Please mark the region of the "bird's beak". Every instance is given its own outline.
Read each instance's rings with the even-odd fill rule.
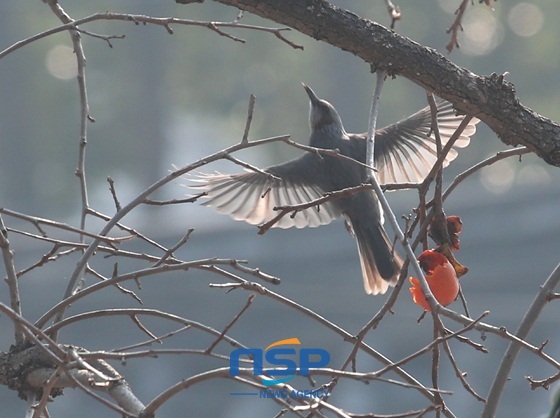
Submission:
[[[308,95],[311,102],[312,103],[316,103],[320,100],[310,87],[309,88],[306,84],[302,83],[302,84]]]

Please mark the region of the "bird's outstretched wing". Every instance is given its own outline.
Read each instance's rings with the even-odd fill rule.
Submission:
[[[200,174],[195,178],[189,179],[199,184],[189,186],[206,192],[208,199],[203,204],[215,208],[220,212],[228,214],[237,220],[242,220],[252,224],[258,225],[266,223],[279,214],[273,208],[283,206],[292,206],[306,203],[322,197],[326,191],[321,185],[324,181],[321,164],[317,156],[307,153],[301,157],[282,164],[270,167],[264,170],[277,178],[259,172],[251,171],[239,174]],[[318,206],[298,211],[295,215],[288,214],[281,218],[273,227],[289,228],[294,226],[298,228],[313,227],[329,223],[334,219],[340,216],[341,212],[331,202],[326,202]]]
[[[378,178],[381,184],[410,182],[415,183],[422,182],[434,164],[437,158],[435,135],[431,131],[431,108],[427,107],[400,121],[380,129],[376,132],[374,152]],[[445,145],[464,119],[464,115],[457,115],[451,103],[437,98],[438,114],[438,124],[442,145]],[[476,131],[476,125],[480,120],[473,118],[455,143],[453,147],[463,148],[469,144],[470,138]],[[447,155],[444,166],[456,158],[458,152],[452,148]]]

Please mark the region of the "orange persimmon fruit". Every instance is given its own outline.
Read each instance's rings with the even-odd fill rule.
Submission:
[[[453,215],[452,216],[448,216],[446,219],[448,231],[449,234],[455,234],[457,235],[461,233],[462,229],[462,222],[459,216]]]
[[[444,306],[448,305],[456,299],[459,291],[459,282],[454,268],[445,256],[438,252],[431,250],[425,250],[418,258],[419,264],[424,271],[426,279],[432,293],[438,302]],[[420,280],[410,276],[409,280],[412,285],[410,289],[414,302],[423,308],[427,311],[431,310],[420,286]]]

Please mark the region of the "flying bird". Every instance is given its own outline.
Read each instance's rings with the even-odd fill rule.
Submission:
[[[284,163],[266,168],[263,172],[251,171],[239,174],[200,174],[194,187],[205,191],[208,199],[204,204],[230,215],[235,219],[258,225],[268,222],[278,214],[274,207],[304,204],[322,197],[326,193],[360,185],[368,181],[368,168],[353,161],[330,155],[318,155],[308,152],[299,157]],[[382,294],[397,281],[402,262],[384,228],[381,208],[373,190],[366,190],[351,196],[327,201],[318,207],[312,207],[281,218],[272,226],[280,228],[316,227],[328,223],[343,215],[357,242],[365,292],[369,294]],[[379,184],[423,181],[437,159],[436,142],[432,133],[430,108],[427,107],[402,120],[377,130],[375,135],[374,156]],[[336,109],[328,101],[320,99],[309,87],[304,84],[310,103],[309,121],[311,130],[309,145],[320,149],[338,149],[340,153],[362,163],[366,161],[366,134],[348,134]],[[457,115],[450,103],[438,99],[438,126],[443,146],[448,141],[462,121],[465,116]],[[461,148],[467,146],[479,120],[473,118],[453,146]],[[444,167],[457,156],[457,151],[452,148],[446,158]]]

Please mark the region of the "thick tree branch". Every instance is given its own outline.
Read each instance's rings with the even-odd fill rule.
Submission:
[[[403,76],[425,89],[453,103],[457,110],[481,119],[508,145],[525,145],[552,166],[560,166],[560,125],[536,113],[520,103],[513,85],[505,80],[503,75],[480,76],[456,65],[436,51],[397,34],[376,23],[334,6],[326,1],[316,0],[214,0],[221,3],[233,6],[295,29],[313,38],[327,43],[358,56],[374,68],[387,70],[390,74]]]

